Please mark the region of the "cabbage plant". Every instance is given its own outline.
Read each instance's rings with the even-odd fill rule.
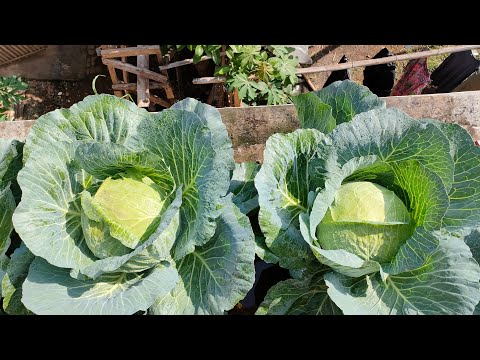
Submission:
[[[12,216],[16,207],[16,201],[20,197],[20,193],[18,185],[16,181],[16,176],[22,165],[22,155],[23,143],[12,139],[0,139],[0,285],[5,274],[9,260],[7,256],[7,252],[11,243],[11,234],[13,229]],[[0,287],[0,299],[3,295]]]
[[[24,150],[24,166],[17,176],[23,196],[13,216],[14,226],[24,243],[12,257],[12,277],[16,279],[13,289],[22,295],[18,308],[37,314],[132,314],[147,311],[151,314],[222,314],[241,300],[252,286],[254,279],[254,248],[253,233],[248,219],[233,202],[234,194],[227,194],[234,165],[232,145],[218,110],[192,99],[186,99],[159,113],[148,113],[131,102],[108,95],[94,95],[67,109],[61,109],[45,114],[35,122],[26,140]]]
[[[458,125],[445,123],[430,119],[414,119],[398,109],[385,107],[385,103],[363,87],[344,80],[319,91],[299,96],[294,101],[303,128],[288,134],[274,134],[267,140],[263,165],[254,181],[259,194],[259,222],[265,238],[257,243],[257,253],[267,261],[275,262],[291,271],[292,279],[280,282],[270,289],[256,314],[471,314],[479,311],[480,291],[480,276],[479,257],[480,237],[477,230],[480,225],[480,148],[476,147],[467,131]]]

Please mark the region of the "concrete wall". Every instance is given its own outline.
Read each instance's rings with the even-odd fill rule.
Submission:
[[[276,106],[263,106],[239,108],[223,108],[219,109],[233,144],[235,152],[235,158],[236,162],[251,161],[263,162],[263,152],[265,143],[269,136],[276,132],[283,133],[291,132],[299,127],[296,111],[293,105],[280,105]],[[389,97],[384,98],[388,107],[397,107],[415,118],[432,118],[446,122],[459,124],[468,131],[474,140],[480,140],[480,91],[464,92],[441,94]],[[34,121],[30,120],[18,121],[0,122],[0,138],[14,138],[24,141]]]
[[[96,58],[95,49],[95,45],[49,45],[46,49],[30,56],[0,67],[0,76],[18,75],[28,79],[43,80],[81,80],[91,73],[93,73],[92,69],[98,64]]]

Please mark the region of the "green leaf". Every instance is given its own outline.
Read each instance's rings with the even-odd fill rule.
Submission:
[[[232,145],[225,126],[217,109],[192,99],[188,99],[175,104],[174,108],[163,111],[151,117],[140,126],[132,147],[137,149],[142,147],[152,153],[162,157],[170,170],[177,186],[183,185],[183,204],[180,211],[180,228],[174,250],[174,257],[176,261],[194,250],[195,245],[202,245],[212,237],[215,231],[215,220],[219,213],[217,207],[220,202],[220,198],[226,194],[229,186],[230,178],[230,172],[234,167],[233,152]]]
[[[380,99],[375,95],[366,87],[349,80],[337,81],[320,90],[313,92],[324,103],[328,105],[332,108],[332,116],[335,118],[337,126],[342,123],[351,121],[355,115],[366,112],[373,109],[382,109],[386,107],[384,100]],[[302,97],[304,95],[298,95]]]
[[[81,208],[79,195],[84,189],[86,174],[78,165],[74,158],[76,148],[80,142],[58,142],[52,144],[47,148],[35,148],[35,152],[31,154],[23,169],[19,173],[17,178],[22,190],[22,200],[16,209],[13,218],[13,223],[17,232],[32,253],[45,259],[51,264],[59,267],[80,269],[94,262],[94,257],[84,240],[81,224]]]
[[[235,169],[233,173],[228,192],[234,194],[232,200],[242,213],[247,214],[249,213],[258,207],[258,194],[254,184],[254,179],[260,168],[259,164],[252,162],[244,162],[239,164],[235,163]]]
[[[176,109],[189,111],[197,114],[208,127],[212,133],[211,139],[215,152],[222,156],[223,161],[227,164],[229,171],[234,169],[233,151],[232,144],[226,127],[222,120],[220,112],[214,107],[192,98],[187,98],[174,104],[170,109]]]
[[[386,273],[395,275],[406,271],[413,270],[421,266],[435,249],[437,249],[439,243],[437,232],[426,231],[424,227],[418,227],[413,234],[401,247],[391,263],[382,265],[383,271]]]
[[[130,315],[140,311],[146,311],[157,298],[167,293],[175,286],[178,279],[178,275],[174,267],[170,265],[159,265],[152,269],[142,273],[116,273],[104,275],[95,280],[85,279],[77,279],[70,276],[69,270],[53,266],[38,256],[32,263],[29,269],[28,275],[23,285],[23,294],[22,301],[28,309],[39,315],[125,315]]]
[[[296,68],[298,65],[298,60],[288,56],[282,55],[278,57],[269,58],[268,60],[273,66],[277,76],[282,80],[285,84],[287,81],[294,85],[299,81],[296,74]]]
[[[24,151],[24,164],[33,152],[48,147],[52,144],[64,141],[70,143],[76,140],[91,142],[115,143],[127,145],[129,137],[135,133],[138,125],[148,113],[145,109],[137,107],[135,103],[112,95],[102,94],[88,96],[82,101],[67,109],[59,109],[48,113],[38,118],[32,127],[27,138]]]
[[[7,267],[10,260],[6,255],[1,255],[0,258],[0,300],[3,296],[1,283],[6,273]]]
[[[316,129],[323,133],[328,134],[336,127],[336,121],[332,114],[332,108],[330,105],[326,104],[317,96],[313,92],[291,97],[297,111],[300,124],[302,129]]]
[[[8,139],[0,139],[0,190],[1,190],[9,186],[17,202],[20,200],[21,192],[16,179],[18,172],[22,168],[23,143],[16,140]]]
[[[158,185],[157,189],[161,192],[163,197],[168,197],[176,187],[175,180],[163,158],[148,151],[135,151],[127,149],[124,145],[108,143],[82,143],[76,148],[75,157],[82,169],[97,179],[105,180],[106,178],[121,175],[128,177],[134,177],[135,173],[148,177]]]
[[[35,257],[26,247],[23,243],[21,246],[14,251],[6,270],[6,274],[1,283],[2,293],[4,297],[3,302],[3,306],[5,313],[12,315],[31,315],[32,313],[25,307],[21,301],[22,297],[22,285],[27,275],[30,266]]]
[[[212,59],[216,65],[219,65],[221,61],[220,50],[214,50],[211,54]]]
[[[268,263],[270,263],[275,264],[279,262],[279,258],[274,254],[270,251],[265,242],[265,238],[263,235],[255,234],[255,252],[258,257]]]
[[[237,57],[239,62],[242,67],[247,67],[247,65],[252,64],[253,64],[256,59],[260,54],[261,46],[259,45],[243,45],[238,47],[238,53]]]
[[[440,228],[442,220],[449,205],[448,195],[440,177],[416,160],[409,160],[392,163],[395,179],[393,187],[396,189],[398,194],[404,194],[403,199],[406,206],[411,209],[410,213],[411,217],[415,222],[415,227],[422,226],[428,230],[432,230]]]
[[[194,64],[198,63],[200,59],[203,55],[204,53],[204,49],[203,45],[196,45],[194,54],[193,58],[193,62]]]
[[[328,287],[328,294],[335,303],[346,314],[472,314],[480,299],[480,268],[478,264],[472,257],[469,248],[461,239],[450,237],[439,237],[439,247],[426,259],[425,263],[416,269],[395,275],[388,276],[384,282],[381,278],[379,273],[359,279],[353,279],[334,272],[325,275],[325,281]]]
[[[256,312],[256,315],[342,315],[341,311],[329,297],[327,294],[327,287],[324,281],[323,276],[325,272],[325,268],[320,268],[315,274],[299,279],[289,279],[278,283],[270,288],[264,300]]]
[[[452,186],[449,192],[449,206],[444,218],[443,223],[448,230],[455,231],[465,227],[475,228],[480,221],[480,186],[478,186],[478,180],[480,177],[480,148],[475,146],[471,137],[467,131],[457,124],[453,124],[441,123],[434,120],[429,120],[438,126],[449,140],[454,164],[454,177]]]
[[[273,78],[273,74],[274,70],[273,65],[266,61],[260,61],[256,66],[255,72],[255,76],[262,81],[267,82]]]
[[[469,234],[465,237],[465,242],[469,247],[472,253],[473,258],[478,262],[476,263],[480,263],[480,231],[479,229],[475,229]],[[474,314],[475,315],[480,315],[480,303],[475,307]]]
[[[14,197],[9,187],[6,188],[0,191],[0,257],[4,256],[10,245],[10,235],[13,228],[12,220],[12,216],[15,210],[16,206]]]
[[[448,156],[450,148],[449,141],[441,131],[434,125],[417,121],[401,111],[394,108],[372,110],[365,113],[358,114],[352,122],[339,125],[330,135],[333,140],[333,145],[336,153],[331,155],[332,173],[336,163],[340,168],[353,158],[371,155],[377,155],[380,161],[390,164],[406,160],[416,160],[429,170],[433,172],[441,178],[448,192],[452,184],[454,166],[452,158]]]
[[[240,100],[244,100],[242,99],[253,100],[256,96],[257,90],[255,82],[248,79],[248,75],[243,73],[235,74],[232,79],[228,81],[230,91],[237,87]]]
[[[264,156],[264,163],[255,178],[255,183],[259,196],[259,220],[260,226],[266,238],[265,243],[273,253],[280,258],[280,265],[290,269],[304,268],[313,258],[313,254],[304,240],[299,230],[299,213],[307,211],[309,191],[315,190],[314,184],[309,177],[309,171],[308,164],[315,155],[318,143],[326,137],[317,130],[309,129],[307,130],[297,130],[289,134],[274,134],[267,141]]]
[[[254,260],[255,256],[254,235],[248,219],[231,201],[232,195],[228,195],[225,200],[221,215],[217,222],[217,230],[212,240],[177,262],[177,267],[180,277],[180,281],[172,292],[158,298],[149,311],[154,315],[167,314],[220,314],[234,307],[236,303],[243,299],[254,284]]]

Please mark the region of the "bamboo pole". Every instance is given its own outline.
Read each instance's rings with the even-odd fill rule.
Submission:
[[[296,74],[308,74],[329,71],[341,70],[360,67],[383,64],[400,61],[416,59],[432,56],[448,53],[453,53],[476,49],[480,49],[480,45],[462,45],[456,46],[432,50],[418,52],[406,54],[389,56],[384,58],[372,59],[357,61],[353,61],[345,63],[328,65],[297,69]]]

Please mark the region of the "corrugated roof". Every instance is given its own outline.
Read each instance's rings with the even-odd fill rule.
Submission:
[[[47,48],[47,45],[0,45],[0,66],[13,62],[20,59],[31,55]]]

